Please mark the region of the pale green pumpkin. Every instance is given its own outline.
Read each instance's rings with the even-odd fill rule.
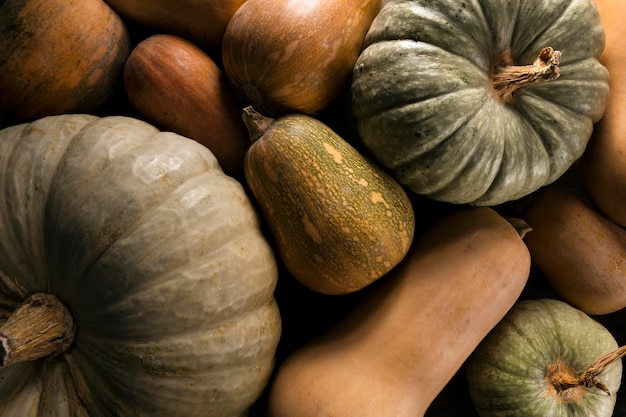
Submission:
[[[615,406],[616,394],[621,384],[622,366],[620,359],[624,354],[624,348],[618,349],[616,340],[606,328],[581,311],[562,301],[554,299],[535,299],[518,302],[481,343],[466,362],[465,369],[470,395],[480,417],[610,417]],[[592,364],[607,354],[603,363],[606,368],[593,370]],[[587,386],[576,380],[588,369],[590,370]],[[569,386],[564,386],[563,381],[574,382]]]
[[[604,47],[604,32],[594,0],[464,0],[391,0],[386,2],[367,34],[363,50],[355,66],[352,86],[353,108],[362,141],[378,160],[408,189],[435,199],[455,203],[493,205],[520,198],[559,178],[584,151],[595,123],[603,116],[609,92],[608,72],[597,60]],[[553,55],[543,48],[552,48]]]
[[[0,324],[0,341],[5,345],[0,372],[0,417],[24,417],[57,416],[79,417],[114,416],[242,416],[263,390],[271,371],[282,324],[273,294],[277,277],[275,257],[261,232],[258,217],[240,183],[223,173],[212,153],[198,143],[131,118],[67,115],[50,117],[0,130]],[[28,340],[28,331],[19,322],[12,328],[16,307],[34,294],[42,294],[66,307],[66,322],[61,322],[56,337],[46,323],[54,307],[25,319],[30,324],[41,322],[41,332],[57,340],[66,339],[66,346],[52,347],[49,355],[17,358],[18,335]]]

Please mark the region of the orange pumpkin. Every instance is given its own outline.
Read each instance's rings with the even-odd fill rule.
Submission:
[[[103,0],[85,0],[69,2],[62,0],[7,0],[0,8],[0,119],[31,120],[45,116],[66,113],[91,112],[111,97],[121,79],[123,66],[131,48],[129,32],[121,19]]]

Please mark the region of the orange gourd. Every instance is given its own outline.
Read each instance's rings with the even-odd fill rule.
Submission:
[[[626,30],[623,19],[626,14],[626,4],[621,0],[596,0],[606,34],[606,47],[600,59],[609,71],[611,92],[605,114],[596,126],[593,135],[581,160],[582,180],[585,192],[594,205],[606,216],[622,226],[626,226],[626,110],[624,104],[626,100],[626,51],[623,46]]]

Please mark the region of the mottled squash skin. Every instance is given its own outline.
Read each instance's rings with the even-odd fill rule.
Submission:
[[[3,118],[15,121],[27,121],[46,116],[72,112],[91,112],[110,97],[121,85],[121,77],[124,63],[130,51],[130,35],[121,18],[102,0],[65,1],[61,0],[7,0],[0,10],[0,101],[0,122]]]
[[[327,126],[313,117],[302,115],[289,115],[276,119],[269,119],[271,124],[253,143],[246,155],[244,166],[245,178],[269,226],[282,259],[292,275],[307,287],[326,294],[345,294],[362,289],[391,270],[407,253],[414,235],[415,218],[411,203],[402,187],[376,165],[366,159]]]
[[[364,290],[364,296],[333,329],[296,349],[280,366],[269,389],[269,417],[318,417],[341,416],[378,417],[421,417],[479,343],[516,302],[526,284],[530,268],[530,255],[517,231],[491,208],[469,207],[448,213],[415,240],[414,245],[401,263],[387,275]]]

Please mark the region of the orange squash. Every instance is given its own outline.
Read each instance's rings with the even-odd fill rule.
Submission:
[[[367,31],[373,19],[380,9],[381,0],[247,0],[233,16],[225,31],[222,47],[222,59],[227,76],[244,100],[266,116],[278,117],[290,113],[300,113],[315,115],[330,104],[347,85]]]
[[[385,416],[404,417],[422,417],[430,404],[452,378],[479,343],[504,316],[519,298],[529,276],[530,255],[518,232],[490,207],[461,207],[446,214],[416,241],[406,258],[395,269],[368,288],[353,310],[329,331],[296,350],[281,364],[269,389],[268,408],[270,417],[316,417],[339,416],[377,417]]]
[[[524,240],[528,246],[533,261],[557,296],[586,313],[595,315],[612,313],[626,307],[626,231],[622,228],[598,212],[581,198],[563,188],[551,187],[540,190],[531,196],[522,216],[532,230],[524,236]]]
[[[626,37],[626,27],[623,21],[626,14],[626,3],[621,0],[596,0],[606,34],[606,47],[600,59],[609,71],[611,93],[605,115],[596,126],[581,161],[583,187],[588,197],[601,212],[620,225],[626,226],[626,108],[623,104],[626,100],[626,51],[623,44]]]
[[[244,155],[250,144],[246,127],[241,116],[241,109],[220,68],[204,51],[190,41],[174,35],[158,34],[149,37],[138,43],[129,56],[124,69],[124,83],[126,92],[131,103],[138,112],[153,123],[163,128],[193,139],[209,148],[216,157],[224,170],[231,175],[237,175],[242,172]]]
[[[190,40],[202,47],[216,49],[221,46],[222,38],[227,25],[232,16],[236,11],[246,0],[180,0],[176,1],[166,0],[105,0],[113,8],[125,19],[160,32],[172,33]]]
[[[74,112],[91,112],[111,97],[121,80],[123,66],[131,48],[129,32],[121,19],[103,0],[84,0],[72,2],[61,0],[7,0],[0,8],[0,119],[31,120],[44,116]]]

